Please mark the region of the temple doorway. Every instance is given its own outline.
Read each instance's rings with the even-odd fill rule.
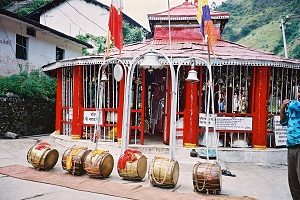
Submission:
[[[145,127],[144,131],[145,135],[145,144],[149,144],[160,143],[163,141],[163,135],[166,131],[166,124],[167,110],[166,106],[167,92],[168,88],[167,87],[167,80],[166,69],[157,69],[152,71],[146,70],[146,85],[145,87],[147,92],[145,94]]]

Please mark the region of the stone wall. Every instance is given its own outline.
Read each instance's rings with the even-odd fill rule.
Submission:
[[[0,134],[8,131],[16,133],[22,135],[22,136],[39,134],[50,133],[54,131],[55,123],[55,103],[43,100],[30,99],[26,99],[17,97],[10,97],[2,96],[0,99]]]

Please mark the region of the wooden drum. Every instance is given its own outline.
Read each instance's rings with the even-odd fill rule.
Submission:
[[[119,159],[118,162],[118,172],[119,176],[125,178],[123,179],[132,180],[141,180],[145,177],[147,169],[147,159],[140,151],[128,149],[124,153]]]
[[[221,191],[221,179],[222,175],[221,168],[218,164],[214,163],[208,163],[198,162],[198,163],[194,165],[193,172],[193,181],[194,191],[205,193],[211,193],[215,194],[220,191]]]
[[[175,187],[178,181],[179,177],[179,165],[177,161],[173,159],[164,158],[160,157],[155,157],[151,164],[150,165],[149,170],[149,174],[150,182],[152,186],[167,187]]]
[[[35,168],[39,170],[48,170],[53,168],[56,164],[58,160],[59,154],[57,150],[52,148],[50,144],[46,142],[40,142],[30,148],[27,154],[27,161]]]
[[[97,149],[90,152],[89,153],[86,157],[84,163],[84,169],[86,172],[88,176],[95,178],[104,178],[108,177],[111,173],[113,169],[114,164],[114,160],[111,154],[106,151]]]
[[[69,148],[64,152],[64,153],[62,157],[62,168],[70,173],[74,175],[81,175],[85,173],[84,166],[84,161],[88,153],[92,151],[90,150],[88,150],[87,147],[74,146]]]

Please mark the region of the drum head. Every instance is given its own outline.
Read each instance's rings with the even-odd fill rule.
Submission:
[[[177,183],[179,178],[179,165],[177,161],[174,161],[173,175],[173,179],[174,187]]]
[[[43,167],[47,170],[52,169],[56,164],[58,160],[59,154],[57,150],[55,149],[53,149],[51,150],[47,153],[45,157],[44,164],[45,166]]]
[[[137,170],[138,175],[142,180],[145,176],[147,171],[147,160],[145,156],[143,155],[138,159]]]
[[[107,153],[106,155],[105,153],[105,156],[102,162],[102,166],[99,167],[101,167],[100,171],[103,176],[104,177],[108,177],[111,173],[113,169],[114,165],[114,160],[111,154]]]

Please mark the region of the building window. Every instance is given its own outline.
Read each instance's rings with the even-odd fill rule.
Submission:
[[[28,42],[28,38],[21,35],[16,34],[16,58],[20,59],[27,60],[27,54]]]
[[[56,60],[60,60],[64,59],[65,53],[64,49],[62,49],[58,47],[56,47]]]

